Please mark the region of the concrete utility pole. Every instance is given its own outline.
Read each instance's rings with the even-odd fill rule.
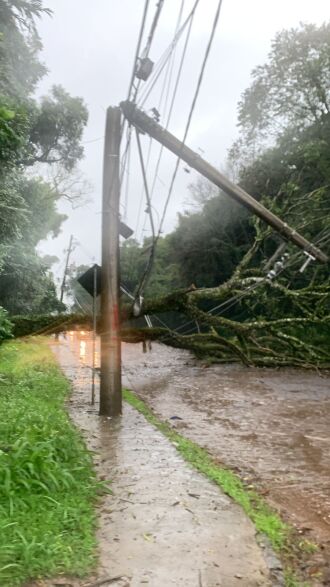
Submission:
[[[92,386],[91,401],[91,405],[95,405],[95,365],[96,341],[97,319],[97,268],[98,268],[97,264],[94,264],[93,269],[93,328],[92,351]]]
[[[120,286],[119,271],[119,204],[120,190],[119,171],[120,149],[121,119],[121,112],[119,107],[111,107],[107,108],[104,151],[103,180],[102,231],[101,315],[101,368],[100,391],[100,415],[115,416],[120,415],[122,410],[121,365],[120,318],[119,309],[119,290]]]
[[[69,264],[69,260],[73,249],[73,235],[70,236],[69,246],[67,252],[66,262],[60,292],[60,301],[63,302],[63,299],[65,290],[66,278]]]
[[[327,262],[328,258],[325,254],[284,222],[241,188],[233,183],[196,153],[186,146],[180,140],[163,128],[143,112],[137,109],[135,105],[129,101],[125,101],[120,104],[122,111],[127,120],[139,130],[148,134],[175,154],[206,178],[224,191],[227,195],[247,208],[271,226],[286,239],[292,242],[314,258],[322,262]]]

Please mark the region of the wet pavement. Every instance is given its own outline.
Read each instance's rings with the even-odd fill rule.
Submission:
[[[118,576],[123,577],[111,585],[166,587],[173,585],[195,587],[247,587],[268,586],[278,584],[270,579],[265,550],[258,545],[253,525],[238,507],[214,485],[187,465],[166,438],[149,424],[144,417],[125,404],[123,417],[115,421],[97,416],[98,405],[93,408],[89,405],[91,385],[90,354],[91,345],[88,335],[72,333],[52,345],[52,349],[65,373],[73,382],[73,392],[69,404],[70,413],[74,421],[82,430],[89,448],[94,451],[97,470],[101,479],[112,479],[113,495],[106,496],[100,508],[100,527],[98,535],[100,543],[100,563],[99,576]],[[123,352],[127,375],[138,379],[146,369],[143,362],[152,355],[140,355],[138,346],[124,345]]]
[[[245,481],[257,488],[278,511],[297,528],[303,539],[318,543],[320,547],[319,553],[312,557],[310,568],[306,570],[315,585],[330,585],[330,380],[329,373],[321,376],[315,372],[293,369],[272,369],[248,368],[238,365],[214,365],[207,368],[184,351],[179,351],[157,344],[153,344],[153,351],[143,355],[141,347],[126,345],[124,352],[125,372],[133,389],[148,403],[161,419],[167,420],[183,434],[205,448],[220,462],[238,472]],[[323,571],[325,579],[319,583],[317,577]],[[180,418],[172,421],[173,416]]]

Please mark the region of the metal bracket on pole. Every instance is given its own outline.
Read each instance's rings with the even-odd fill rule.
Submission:
[[[315,261],[315,257],[314,257],[310,254],[306,252],[304,252],[307,258],[306,259],[303,264],[299,270],[300,273],[303,273],[307,267],[310,263],[311,261]]]

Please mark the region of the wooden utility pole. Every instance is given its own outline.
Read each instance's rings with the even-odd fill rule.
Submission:
[[[120,104],[122,111],[127,120],[139,130],[148,134],[175,154],[206,178],[224,191],[227,195],[247,208],[271,226],[287,240],[292,242],[314,258],[322,262],[327,262],[329,258],[325,254],[298,233],[241,188],[228,179],[215,168],[166,130],[143,112],[137,109],[133,103],[127,101]]]
[[[73,235],[70,236],[69,246],[67,252],[66,262],[60,292],[60,301],[63,302],[63,299],[65,290],[66,278],[69,264],[69,260],[73,249]]]
[[[121,369],[121,355],[119,297],[120,280],[119,275],[119,199],[120,193],[119,170],[121,123],[121,112],[119,107],[111,107],[107,108],[104,152],[103,175],[102,235],[102,266],[101,281],[102,285],[101,298],[101,368],[100,391],[100,415],[105,415],[113,417],[121,414],[122,408]]]

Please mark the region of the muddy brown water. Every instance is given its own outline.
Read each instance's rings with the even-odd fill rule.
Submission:
[[[330,559],[330,375],[293,369],[271,369],[249,368],[237,365],[214,365],[207,368],[186,352],[153,343],[151,352],[143,353],[140,345],[123,344],[123,383],[139,394],[161,418],[168,421],[184,435],[204,447],[221,463],[238,472],[245,481],[257,488],[274,507],[299,530],[303,539],[318,543],[320,550],[307,570],[313,585],[330,585],[329,563]],[[73,344],[79,344],[80,360],[87,365],[91,363],[89,334],[83,333]],[[322,570],[324,575],[323,582],[317,578]]]
[[[303,538],[319,544],[321,548],[315,568],[311,567],[311,574],[318,574],[318,567],[328,566],[330,561],[330,373],[321,376],[314,372],[292,369],[272,369],[248,368],[238,365],[214,365],[207,368],[184,351],[179,351],[154,343],[152,351],[147,354],[130,344],[124,347],[124,370],[131,386],[152,408],[161,418],[169,421],[183,434],[205,448],[220,462],[238,472],[240,476],[263,493],[270,504],[276,507],[301,533]],[[325,584],[330,585],[330,572],[324,568]]]
[[[114,584],[124,587],[146,585],[153,587],[169,587],[173,585],[192,587],[277,587],[283,584],[278,562],[260,537],[256,537],[256,529],[240,508],[221,492],[218,487],[190,467],[177,452],[174,446],[141,415],[129,405],[124,405],[123,417],[115,420],[98,416],[98,404],[93,407],[89,405],[91,386],[90,353],[91,347],[88,335],[72,334],[64,341],[60,339],[51,346],[63,370],[72,382],[73,392],[68,403],[70,415],[83,432],[87,444],[94,454],[94,460],[100,479],[111,479],[112,494],[103,499],[99,513],[100,527],[98,533],[100,556],[99,577],[121,576]],[[72,587],[79,583],[64,579],[65,585]],[[56,580],[48,582],[47,586],[57,585]]]

